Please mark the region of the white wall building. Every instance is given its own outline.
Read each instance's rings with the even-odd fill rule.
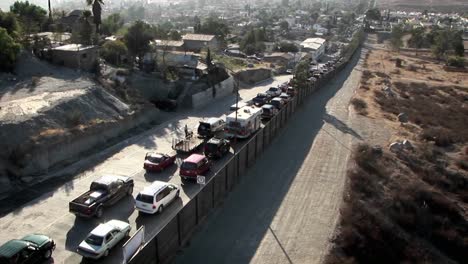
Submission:
[[[301,50],[303,52],[307,52],[311,54],[313,60],[317,60],[324,54],[325,50],[325,46],[326,40],[322,38],[309,38],[305,40],[300,44]]]

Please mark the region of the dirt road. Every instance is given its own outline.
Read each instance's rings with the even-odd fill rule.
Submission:
[[[357,54],[345,70],[338,74],[333,81],[314,94],[293,117],[285,128],[245,177],[243,181],[226,200],[224,206],[215,212],[177,259],[176,263],[308,263],[320,263],[326,254],[338,219],[351,145],[362,140],[362,136],[357,131],[368,125],[355,118],[355,114],[349,112],[349,102],[359,82],[361,75],[360,65],[362,54]]]

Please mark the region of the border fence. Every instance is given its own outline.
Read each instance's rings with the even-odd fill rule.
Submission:
[[[262,128],[253,135],[242,148],[239,149],[231,159],[227,162],[225,166],[215,173],[201,189],[198,194],[194,197],[153,237],[148,240],[127,263],[133,264],[151,264],[170,263],[175,257],[178,250],[189,241],[197,227],[201,224],[212,210],[220,205],[230,191],[240,182],[241,178],[245,176],[247,171],[262,154],[264,150],[268,147],[281,128],[286,125],[287,121],[298,108],[305,100],[309,96],[329,82],[336,74],[344,68],[359,46],[357,46],[347,51],[348,56],[344,56],[345,61],[339,62],[333,71],[302,89],[298,90],[297,94]],[[354,34],[360,36],[358,41],[361,43],[363,39],[362,34]]]

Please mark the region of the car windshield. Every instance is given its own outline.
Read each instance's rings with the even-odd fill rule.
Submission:
[[[150,162],[155,163],[159,163],[163,161],[163,157],[161,156],[148,156],[146,159]]]
[[[217,144],[211,143],[207,143],[205,146],[205,150],[208,152],[216,152],[217,150]]]
[[[181,166],[181,169],[188,170],[193,170],[197,168],[197,165],[195,163],[187,162],[183,162]]]
[[[265,114],[270,114],[271,109],[269,108],[264,108],[262,109]]]
[[[279,89],[277,88],[272,87],[268,89],[270,90],[269,91],[275,92]]]
[[[91,245],[100,246],[102,245],[103,241],[103,237],[97,236],[92,234],[88,236],[85,241],[89,244]]]
[[[146,203],[152,204],[154,199],[153,200],[153,196],[142,194],[138,194],[136,198],[136,200],[141,202]]]
[[[199,128],[197,129],[202,130],[210,130],[210,124],[206,123],[200,123]]]
[[[258,98],[263,98],[267,96],[266,94],[260,93],[258,94],[257,95]]]

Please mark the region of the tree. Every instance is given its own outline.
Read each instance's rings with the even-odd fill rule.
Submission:
[[[16,17],[13,13],[9,12],[5,13],[1,11],[0,12],[0,27],[1,27],[7,30],[7,31],[10,36],[15,38],[16,35],[19,29],[19,25]]]
[[[279,23],[281,30],[286,31],[290,30],[289,29],[289,25],[287,21],[284,20]]]
[[[395,50],[399,50],[402,46],[403,45],[402,38],[404,32],[403,30],[403,26],[401,25],[396,25],[392,30],[390,40],[391,45]]]
[[[49,20],[52,21],[52,11],[51,4],[50,0],[48,0],[48,6],[49,16]]]
[[[110,63],[119,65],[121,62],[121,57],[127,54],[128,50],[124,42],[118,41],[109,41],[105,43],[102,47],[102,51],[101,53],[103,58]]]
[[[266,40],[266,36],[265,29],[255,29],[251,28],[244,37],[240,43],[240,49],[245,53],[248,55],[251,55],[257,52],[262,52],[265,48],[265,46],[263,42]]]
[[[149,43],[152,38],[152,30],[150,25],[140,20],[134,23],[128,30],[124,37],[124,41],[129,51],[132,56],[141,56],[149,50]]]
[[[181,40],[182,38],[181,34],[176,30],[172,30],[169,34],[169,39],[174,40]]]
[[[118,30],[122,28],[124,24],[124,20],[123,19],[118,12],[110,15],[102,21],[101,27],[100,29],[101,33],[108,35],[112,35],[116,33]]]
[[[210,49],[208,47],[206,58],[206,63],[209,68],[212,66],[212,61]]]
[[[279,46],[279,50],[282,52],[298,52],[299,50],[297,46],[293,43],[287,42],[281,42]]]
[[[8,33],[6,29],[2,28],[0,28],[0,61],[3,63],[0,63],[0,71],[12,71],[14,68],[17,58],[18,54],[20,50],[20,45],[14,41],[14,40]]]
[[[379,9],[375,8],[367,10],[366,14],[366,19],[371,20],[373,20],[380,21],[381,17],[381,14]]]
[[[37,32],[41,29],[42,25],[46,20],[46,16],[47,12],[46,10],[36,5],[32,4],[31,5],[28,1],[22,2],[17,1],[10,7],[10,11],[18,16],[18,18],[22,25],[22,28],[27,32],[25,33]]]
[[[93,18],[96,28],[96,33],[99,33],[99,27],[101,23],[102,8],[101,4],[102,6],[104,4],[103,0],[86,0],[88,5],[91,5],[92,7]]]
[[[416,28],[411,31],[411,37],[408,41],[408,45],[412,48],[416,48],[418,49],[423,48],[425,43],[424,34],[424,28]]]
[[[436,34],[434,38],[434,43],[432,47],[432,51],[436,58],[438,59],[442,59],[450,48],[450,31],[446,30],[439,30]]]
[[[229,34],[230,31],[228,26],[225,21],[213,16],[210,16],[200,26],[199,32],[196,33],[209,34],[216,35],[219,39],[223,40],[227,34]]]
[[[289,0],[283,0],[281,1],[282,5],[282,6],[287,7],[289,6]]]
[[[294,77],[292,80],[292,86],[297,90],[302,89],[307,86],[307,82],[309,77],[309,64],[307,60],[301,60],[297,65],[294,71]]]

